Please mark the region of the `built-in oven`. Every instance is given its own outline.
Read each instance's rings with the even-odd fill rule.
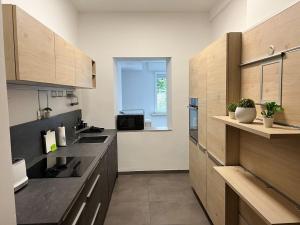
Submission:
[[[190,98],[189,101],[189,134],[192,139],[197,143],[198,143],[198,98]]]

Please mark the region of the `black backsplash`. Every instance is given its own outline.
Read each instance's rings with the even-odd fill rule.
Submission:
[[[71,141],[74,137],[74,126],[78,124],[78,119],[82,118],[81,110],[77,110],[65,113],[54,116],[48,119],[34,121],[17,125],[10,127],[11,144],[12,158],[24,158],[28,162],[41,155],[44,154],[41,133],[42,130],[55,130],[63,123],[66,128],[67,143]]]

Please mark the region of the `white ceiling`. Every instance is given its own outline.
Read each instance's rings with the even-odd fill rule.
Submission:
[[[222,4],[225,0],[72,0],[79,12],[208,12],[217,5]]]

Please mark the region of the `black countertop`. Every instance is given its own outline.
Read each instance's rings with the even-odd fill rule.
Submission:
[[[104,143],[90,144],[78,143],[57,149],[58,151],[39,157],[30,164],[32,164],[48,156],[60,156],[69,157],[94,156],[95,158],[82,177],[68,178],[34,179],[30,179],[27,186],[15,194],[17,221],[18,224],[44,224],[51,225],[60,223],[70,207],[86,181],[88,177],[101,158],[102,158],[116,134],[116,130],[106,130],[100,134],[103,135],[109,135],[108,140]]]

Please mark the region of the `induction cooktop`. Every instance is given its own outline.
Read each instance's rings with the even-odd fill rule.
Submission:
[[[94,159],[96,157],[48,157],[41,160],[28,169],[27,170],[27,175],[29,179],[38,178],[58,178],[77,177],[81,177],[90,165]]]

